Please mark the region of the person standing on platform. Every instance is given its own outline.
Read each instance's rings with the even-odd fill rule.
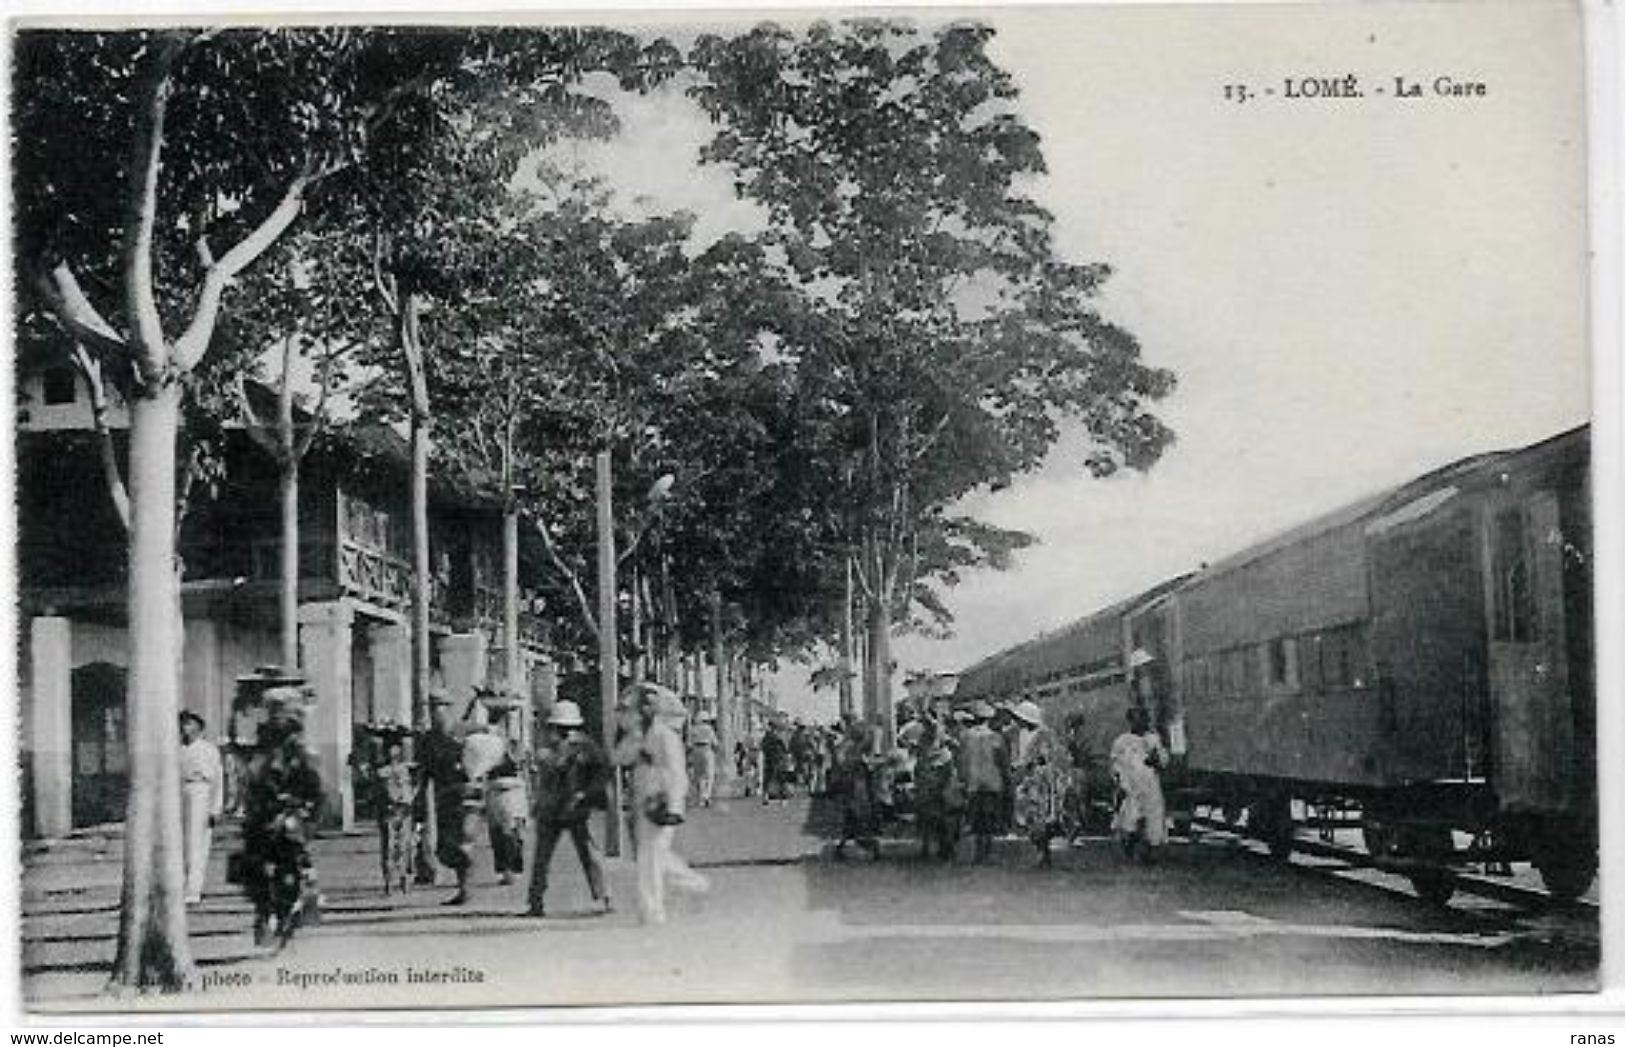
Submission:
[[[455,873],[457,880],[457,892],[442,904],[462,907],[472,901],[471,882],[472,850],[465,821],[464,793],[469,781],[463,765],[463,741],[455,734],[451,696],[442,689],[434,689],[430,695],[432,725],[422,738],[420,757],[424,780],[432,785],[436,837],[435,858]]]
[[[790,753],[781,723],[775,720],[766,727],[761,744],[762,803],[767,806],[773,799],[788,800],[788,783]]]
[[[952,861],[956,855],[966,800],[954,753],[943,720],[926,719],[920,736],[915,767],[916,797],[916,816],[923,858],[935,857],[943,861]]]
[[[1042,712],[1035,702],[1023,699],[1011,711],[1021,726],[1015,745],[1012,776],[1015,781],[1015,824],[1024,830],[1038,852],[1039,864],[1046,867],[1051,864],[1051,842],[1057,837],[1070,838],[1070,814],[1068,803],[1071,774],[1066,750],[1057,735],[1043,724]]]
[[[188,905],[201,902],[212,840],[212,828],[224,811],[224,768],[220,751],[216,745],[202,736],[206,725],[202,716],[188,710],[179,716],[181,743],[179,755],[184,833],[185,900]]]
[[[636,854],[640,913],[645,924],[660,924],[666,922],[665,890],[667,883],[700,894],[710,889],[708,879],[691,869],[674,849],[676,827],[685,820],[688,785],[685,755],[679,733],[687,712],[677,695],[658,685],[643,683],[636,685],[637,730],[629,731],[616,748],[616,761],[633,767],[633,797],[636,816]]]
[[[713,800],[716,780],[719,740],[713,724],[716,718],[714,713],[704,712],[699,715],[698,721],[690,731],[689,749],[695,776],[699,802],[702,807],[710,807]]]
[[[990,856],[993,837],[1001,831],[1009,776],[1008,754],[1003,739],[991,726],[995,710],[984,700],[978,700],[971,709],[972,723],[963,733],[959,749],[960,777],[967,795],[969,827],[975,839],[974,861],[982,862]]]
[[[613,910],[600,855],[590,833],[590,816],[608,807],[608,786],[611,770],[603,750],[584,730],[584,720],[577,704],[563,699],[553,704],[536,764],[536,835],[527,914],[534,917],[545,917],[545,896],[551,859],[560,836],[569,834],[593,897],[605,914]]]
[[[485,824],[499,884],[510,885],[523,870],[523,804],[516,810],[501,802],[512,788],[522,788],[517,764],[512,757],[506,737],[489,724],[475,724],[469,728],[463,740],[462,765],[468,780],[464,795],[465,835],[471,840],[481,822]]]
[[[309,832],[319,815],[323,797],[321,780],[304,739],[303,713],[307,696],[299,687],[285,686],[268,689],[262,698],[268,714],[257,733],[258,747],[245,775],[241,865],[241,883],[254,908],[254,940],[257,946],[268,944],[275,935],[287,940],[295,923],[313,920],[319,915],[320,897],[315,889],[316,877],[309,847]]]
[[[387,750],[387,762],[378,770],[380,850],[380,862],[386,896],[395,891],[404,893],[411,888],[412,864],[417,842],[414,815],[418,791],[416,765],[411,758],[409,732],[404,728],[398,728],[382,737]]]
[[[1111,763],[1119,793],[1119,801],[1112,826],[1127,855],[1150,862],[1156,850],[1167,842],[1166,807],[1159,774],[1169,758],[1158,733],[1152,728],[1148,711],[1139,705],[1127,710],[1128,730],[1114,741],[1111,751]]]
[[[847,737],[837,758],[834,793],[839,796],[840,821],[837,838],[832,853],[835,860],[844,860],[846,843],[855,842],[875,860],[880,858],[879,832],[881,828],[881,816],[876,788],[879,759],[875,753],[875,737],[869,726],[855,720],[848,725]]]

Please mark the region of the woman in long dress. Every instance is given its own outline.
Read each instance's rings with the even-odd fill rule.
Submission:
[[[680,698],[665,688],[645,683],[637,685],[638,730],[630,731],[616,748],[616,762],[633,766],[633,798],[637,814],[635,843],[640,914],[644,924],[660,924],[666,922],[665,889],[668,884],[697,894],[709,890],[709,880],[689,866],[674,849],[676,828],[684,821],[689,786],[684,747],[679,733],[688,714]]]
[[[1144,708],[1135,705],[1127,711],[1129,730],[1115,739],[1111,752],[1111,762],[1119,793],[1119,801],[1113,824],[1113,829],[1128,855],[1151,861],[1153,851],[1166,843],[1166,807],[1160,779],[1160,769],[1167,764],[1167,753],[1160,738],[1150,725],[1150,716]]]
[[[1013,708],[1012,714],[1022,726],[1018,735],[1013,775],[1017,780],[1013,819],[1033,843],[1041,866],[1051,865],[1051,840],[1070,837],[1068,799],[1071,777],[1071,769],[1066,749],[1054,732],[1043,724],[1041,711],[1033,701],[1023,701]]]

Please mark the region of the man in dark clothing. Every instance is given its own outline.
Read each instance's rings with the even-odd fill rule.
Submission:
[[[589,820],[593,812],[606,808],[610,767],[602,748],[582,730],[584,720],[577,704],[561,700],[554,705],[548,719],[548,735],[537,757],[536,834],[528,912],[532,916],[545,916],[544,900],[551,858],[560,836],[569,833],[585,874],[592,896],[606,914],[613,909],[599,854],[591,836]]]
[[[254,909],[254,933],[256,944],[266,944],[274,932],[287,939],[293,928],[279,925],[277,921],[315,918],[314,871],[308,850],[308,833],[322,802],[321,780],[305,747],[300,712],[304,696],[296,687],[285,687],[268,690],[263,699],[271,715],[258,732],[258,746],[246,773],[243,833],[242,883]]]
[[[763,782],[762,802],[765,806],[773,799],[788,799],[787,780],[789,771],[790,753],[780,725],[775,722],[767,728],[762,741]]]
[[[457,906],[466,905],[471,899],[470,885],[472,849],[465,820],[464,793],[469,780],[463,765],[463,741],[452,732],[452,699],[446,692],[438,690],[431,693],[432,727],[424,735],[419,746],[419,756],[424,780],[432,785],[436,836],[435,857],[457,876],[457,893],[442,904]]]

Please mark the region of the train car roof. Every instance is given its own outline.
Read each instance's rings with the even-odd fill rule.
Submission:
[[[1175,589],[1194,575],[1187,573],[1168,580],[1083,616],[1069,621],[1054,629],[1045,631],[1034,637],[985,657],[960,672],[962,682],[976,674],[992,671],[1009,660],[1032,653],[1046,646],[1075,639],[1080,634],[1107,621],[1119,618]]]
[[[1521,460],[1572,449],[1589,440],[1589,425],[1584,425],[1523,447],[1477,454],[1454,461],[1415,478],[1288,529],[1207,566],[1193,576],[1195,580],[1217,577],[1321,534],[1370,520],[1416,502],[1433,492],[1448,487],[1481,482],[1496,475],[1498,470],[1517,465]]]
[[[1016,658],[1030,655],[1046,646],[1070,640],[1105,620],[1121,618],[1185,585],[1231,572],[1304,540],[1346,526],[1369,520],[1411,504],[1444,487],[1483,482],[1498,474],[1494,472],[1552,455],[1577,454],[1589,441],[1588,423],[1521,448],[1487,452],[1462,458],[1286,530],[1195,572],[1185,573],[981,659],[960,671],[961,682],[975,688],[977,675],[992,672]]]

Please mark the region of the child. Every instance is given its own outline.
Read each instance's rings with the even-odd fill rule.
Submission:
[[[397,889],[405,894],[411,882],[417,839],[417,828],[414,818],[414,809],[417,792],[416,765],[409,759],[408,740],[404,737],[396,737],[388,742],[388,761],[378,772],[383,806],[379,820],[381,839],[380,855],[386,895]]]

